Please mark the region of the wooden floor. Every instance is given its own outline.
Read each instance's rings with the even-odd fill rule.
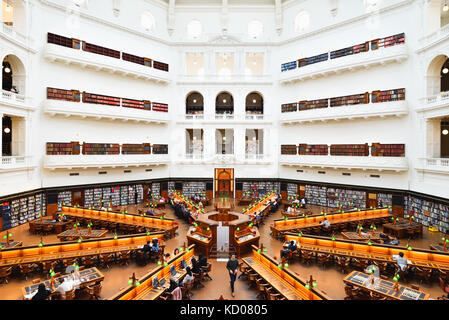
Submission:
[[[248,289],[248,283],[242,278],[235,283],[235,299],[231,295],[228,272],[225,267],[226,262],[219,262],[210,259],[213,271],[209,273],[213,280],[204,281],[205,288],[193,289],[194,295],[192,299],[210,300],[219,298],[221,294],[226,299],[255,300],[257,293],[255,289]],[[333,265],[325,269],[315,264],[303,265],[297,261],[289,265],[290,270],[298,274],[303,278],[309,278],[311,274],[317,281],[318,287],[333,299],[339,300],[345,297],[343,280],[346,275],[341,273]],[[110,297],[126,286],[129,278],[134,271],[138,278],[156,267],[156,263],[141,267],[131,262],[128,266],[113,265],[109,268],[99,268],[105,277],[101,297],[106,298]],[[271,215],[259,229],[261,236],[260,241],[268,251],[269,255],[278,258],[283,244],[270,236],[270,224],[276,219],[282,218],[281,210]],[[30,283],[32,278],[27,281],[23,278],[13,277],[8,284],[0,284],[0,300],[11,300],[22,299],[22,287]],[[166,242],[166,251],[172,253],[175,248],[187,244],[186,237],[189,225],[175,216],[172,209],[167,205],[167,218],[172,218],[179,222],[178,235]],[[22,241],[24,246],[31,245],[37,245],[41,240],[40,236],[30,234],[28,230],[29,226],[26,224],[10,230],[15,241]],[[442,237],[441,233],[431,233],[424,227],[423,239],[410,240],[409,245],[415,248],[424,248],[429,249],[429,245],[437,243]],[[415,281],[409,282],[420,285],[421,289],[430,294],[430,297],[435,299],[443,294],[437,282],[429,284],[421,284]],[[45,243],[59,242],[55,234],[42,237]],[[126,207],[129,213],[136,213],[141,206],[131,205]],[[323,208],[315,206],[310,206],[314,212],[320,212]],[[244,209],[236,204],[235,211],[240,212]],[[407,241],[402,239],[400,245],[405,245]],[[39,278],[44,275],[36,274],[33,278]],[[205,208],[206,211],[211,210],[211,206]],[[342,238],[339,234],[335,238]],[[112,236],[112,232],[106,235]]]

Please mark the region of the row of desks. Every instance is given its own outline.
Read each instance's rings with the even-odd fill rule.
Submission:
[[[169,232],[171,237],[174,237],[176,231],[178,227],[177,223],[172,219],[159,219],[151,217],[145,216],[138,216],[129,214],[92,210],[88,209],[76,208],[62,207],[62,213],[69,217],[77,218],[81,218],[93,220],[98,220],[121,224],[145,227],[155,229],[161,230]]]
[[[73,240],[77,240],[79,238],[85,239],[98,238],[104,237],[108,232],[108,230],[96,230],[82,229],[78,229],[78,231],[75,229],[69,229],[57,235],[57,238],[61,241]]]
[[[373,278],[368,274],[361,272],[357,271],[353,271],[344,278],[343,281],[345,284],[350,285],[354,287],[358,287],[375,293],[381,296],[387,297],[387,299],[398,300],[428,300],[430,296],[429,294],[418,290],[413,289],[398,283],[397,289],[395,291],[395,282],[379,278]]]
[[[133,251],[141,249],[146,243],[154,238],[158,238],[162,253],[164,249],[163,237],[163,233],[156,233],[149,235],[143,234],[120,236],[116,239],[112,238],[106,238],[99,240],[88,240],[78,243],[77,241],[51,244],[45,244],[41,247],[35,246],[8,249],[0,251],[0,267],[7,267],[33,263],[39,263],[64,259],[82,258],[88,256],[97,256],[102,254],[117,253],[127,251]]]
[[[41,218],[36,220],[29,222],[30,230],[33,233],[37,226],[38,227],[44,227],[51,226],[54,233],[61,233],[71,226],[73,223],[73,221],[67,221],[65,222],[61,221],[57,221],[56,219],[42,218]]]
[[[298,245],[298,250],[303,250],[318,253],[324,253],[336,256],[345,256],[353,258],[367,259],[371,261],[385,262],[394,264],[396,260],[393,260],[392,255],[396,255],[400,252],[403,252],[405,258],[411,261],[411,266],[449,271],[449,253],[436,252],[431,250],[419,249],[408,250],[404,247],[393,246],[381,244],[376,244],[370,245],[350,240],[332,240],[328,237],[312,236],[299,236],[291,234],[286,234],[285,239],[287,243],[294,239]]]
[[[194,254],[194,250],[195,244],[187,248],[174,257],[165,265],[159,266],[154,269],[139,279],[140,285],[138,286],[129,285],[118,293],[108,299],[109,300],[155,300],[160,297],[169,285],[170,276],[171,276],[170,270],[171,266],[175,266],[177,274],[176,281],[182,280],[186,273],[185,270],[181,268],[181,261],[184,260],[188,266],[190,265],[190,261]],[[166,284],[164,287],[153,288],[153,280],[156,276],[159,280],[164,279]]]
[[[267,196],[254,206],[246,211],[244,213],[251,216],[255,216],[261,213],[263,214],[265,210],[270,207],[269,205],[270,201],[275,201],[276,197],[276,194],[272,193],[271,194]]]
[[[277,262],[272,259],[262,252],[256,247],[252,245],[253,257],[243,258],[242,260],[247,265],[275,289],[279,293],[288,300],[330,300],[330,298],[321,291],[311,287],[310,289],[305,288],[306,282],[298,276],[283,268],[279,268]]]

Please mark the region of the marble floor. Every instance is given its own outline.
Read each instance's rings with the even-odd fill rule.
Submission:
[[[226,263],[209,259],[212,265],[212,271],[209,273],[213,280],[204,281],[204,288],[194,289],[192,299],[205,300],[218,299],[222,294],[225,299],[256,300],[257,291],[248,287],[248,282],[242,279],[238,280],[235,285],[235,298],[232,298],[229,283],[229,276],[225,267]],[[298,274],[304,279],[308,279],[311,274],[317,282],[319,288],[333,299],[339,300],[345,297],[343,279],[346,275],[338,271],[336,267],[330,266],[324,269],[316,264],[304,265],[299,262],[294,262],[289,265],[290,270]],[[127,281],[133,272],[139,277],[152,270],[157,264],[149,264],[145,266],[140,266],[132,262],[126,266],[113,265],[109,268],[99,268],[105,276],[102,286],[101,298],[106,299],[116,294],[119,290],[127,285]],[[270,225],[274,220],[282,218],[281,209],[267,218],[264,224],[259,229],[261,236],[260,242],[268,249],[267,254],[278,258],[282,245],[281,241],[275,239],[270,236]],[[0,284],[0,300],[15,300],[22,299],[22,288],[31,282],[30,277],[27,281],[22,277],[12,277],[8,284]],[[190,225],[175,216],[173,210],[167,205],[166,214],[167,218],[172,218],[179,222],[178,235],[166,242],[166,252],[172,252],[177,247],[187,244],[186,235]],[[26,224],[10,230],[15,241],[22,241],[24,246],[31,245],[37,245],[41,240],[40,236],[28,233],[29,226]],[[430,244],[437,243],[442,236],[439,232],[429,232],[425,227],[423,238],[412,240],[408,243],[414,248],[429,248]],[[409,283],[418,284],[422,290],[430,294],[431,298],[436,298],[443,293],[436,282],[430,284],[420,283],[413,280]],[[55,235],[49,235],[41,238],[46,243],[59,242]],[[137,213],[138,208],[142,209],[142,205],[125,206],[129,213]],[[322,208],[311,205],[309,210],[320,212]],[[243,207],[236,206],[234,211],[241,212]],[[32,278],[43,278],[43,274],[36,274]],[[205,211],[212,210],[208,206]],[[402,240],[400,245],[406,245]]]

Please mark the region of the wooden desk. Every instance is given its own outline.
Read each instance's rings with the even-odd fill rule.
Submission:
[[[55,261],[63,259],[80,258],[87,256],[97,256],[101,254],[112,253],[117,253],[125,251],[133,251],[140,250],[146,242],[158,237],[162,253],[166,244],[163,243],[164,234],[160,232],[149,235],[141,234],[120,236],[115,239],[112,237],[99,240],[88,240],[78,243],[77,241],[51,244],[45,244],[41,247],[35,246],[24,247],[7,249],[0,251],[0,267],[16,266],[21,264],[40,263],[50,261]]]
[[[166,281],[169,285],[170,273],[170,269],[173,264],[176,267],[177,271],[181,276],[177,279],[182,279],[185,275],[185,271],[180,268],[181,261],[184,260],[189,266],[190,261],[194,254],[194,245],[188,247],[189,253],[187,250],[180,253],[174,257],[169,261],[167,266],[159,266],[154,269],[139,279],[140,285],[137,287],[129,285],[118,293],[107,300],[156,300],[165,290],[165,288],[153,288],[152,284],[155,277],[158,277],[159,281],[163,278],[167,280]]]
[[[439,251],[441,252],[445,252],[449,253],[449,248],[444,249],[444,245],[438,244],[432,244],[434,245],[430,245],[430,249],[433,250]]]
[[[248,258],[244,258],[241,260],[273,287],[276,291],[289,300],[331,300],[325,294],[314,288],[305,289],[306,281],[295,275],[287,269],[278,268],[277,262],[263,253],[259,252],[258,248],[252,245],[253,256]]]
[[[269,204],[270,201],[275,201],[276,197],[277,196],[273,193],[264,198],[264,199],[248,210],[244,213],[251,216],[255,216],[261,213],[263,214],[261,215],[265,215],[268,210],[269,210],[271,206]]]
[[[10,241],[8,246],[7,244],[6,246],[6,242],[0,242],[0,244],[2,248],[3,249],[0,249],[1,250],[2,250],[10,248],[20,247],[22,246],[22,242],[18,241]]]
[[[80,289],[95,283],[100,282],[104,280],[104,275],[95,267],[90,268],[79,271],[81,284],[80,282],[79,286]],[[37,291],[39,285],[42,283],[46,286],[47,289],[52,291],[52,293],[55,292],[56,286],[57,288],[61,282],[66,278],[71,275],[63,275],[63,276],[55,278],[55,288],[50,287],[50,279],[40,282],[36,284],[31,284],[26,286],[22,288],[22,294],[24,298],[28,294]]]
[[[75,229],[69,229],[57,235],[57,238],[61,241],[70,241],[77,240],[81,237],[84,239],[96,238],[100,238],[105,236],[108,232],[108,230],[91,230],[90,234],[88,229],[79,229],[77,233]]]
[[[408,237],[407,236],[407,231],[410,230],[416,231],[422,236],[423,231],[423,227],[420,223],[412,222],[411,223],[407,220],[403,219],[399,219],[401,220],[395,223],[397,224],[392,223],[388,223],[383,225],[383,232],[386,233],[393,235],[399,239]]]
[[[39,219],[29,222],[30,228],[31,230],[35,226],[40,226],[42,227],[50,225],[53,227],[53,232],[56,233],[61,233],[65,230],[73,223],[72,221],[62,222],[63,221],[59,222],[57,220],[49,218],[45,218],[41,220]]]
[[[197,253],[201,253],[207,257],[208,259],[212,245],[212,237],[207,237],[203,235],[198,234],[194,232],[189,231],[186,236],[188,241],[188,246],[195,245],[195,250]]]
[[[257,247],[259,246],[260,234],[257,228],[254,233],[253,233],[249,231],[241,232],[241,234],[235,236],[236,249],[236,253],[237,257],[241,257],[243,253],[244,254],[251,251],[252,246],[256,246]]]
[[[394,289],[395,283],[392,281],[381,279],[376,279],[373,284],[370,280],[370,275],[368,274],[357,271],[353,271],[343,279],[343,283],[353,286],[365,289],[373,292],[381,296],[385,296],[389,299],[398,300],[428,300],[430,296],[429,294],[424,292],[412,289],[401,284],[398,284],[398,289],[396,292]]]
[[[380,242],[384,240],[380,237],[380,232],[375,232],[374,235],[370,232],[359,234],[358,232],[341,232],[341,235],[346,239],[362,241],[366,241],[371,240],[375,242]]]
[[[217,198],[219,199],[215,199],[215,209],[220,213],[229,213],[234,207],[229,198]]]
[[[363,223],[370,220],[378,224],[385,219],[391,217],[387,209],[376,209],[378,210],[357,211],[341,213],[335,213],[324,216],[318,216],[305,218],[289,219],[288,220],[282,219],[275,220],[271,228],[274,236],[276,237],[279,233],[283,233],[288,231],[292,232],[293,231],[297,232],[306,230],[309,228],[318,227],[322,225],[320,223],[326,218],[331,224],[331,226],[350,222],[358,222]]]
[[[243,199],[239,199],[238,204],[240,206],[249,206],[253,201],[254,200],[249,198],[245,199],[241,198]]]
[[[95,210],[67,207],[63,206],[61,212],[68,216],[75,218],[82,218],[91,220],[95,220],[111,222],[121,224],[139,226],[168,232],[173,238],[178,227],[176,222],[172,219],[159,219],[148,216],[140,216],[128,214]]]
[[[325,237],[308,235],[300,237],[296,235],[287,233],[285,237],[286,242],[293,240],[298,244],[298,250],[303,250],[316,253],[326,253],[335,256],[344,256],[352,258],[366,259],[370,261],[386,262],[393,265],[395,264],[395,260],[393,260],[392,255],[396,255],[400,252],[404,252],[404,257],[411,262],[410,266],[414,266],[422,268],[428,268],[436,270],[440,269],[449,271],[449,253],[442,253],[424,249],[414,249],[410,251],[405,247],[394,246],[383,244],[374,244],[370,245],[359,242],[359,241],[340,239],[332,241],[330,237]]]

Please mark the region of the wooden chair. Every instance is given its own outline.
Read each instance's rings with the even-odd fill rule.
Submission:
[[[267,296],[268,300],[280,300],[282,299],[282,295],[276,292],[274,292],[274,289],[270,287],[264,287],[266,296]]]
[[[388,277],[384,275],[380,275],[380,278],[384,280],[388,280],[389,278]]]
[[[346,297],[345,296],[344,300],[353,300],[357,299],[359,290],[358,288],[354,288],[353,286],[349,285],[345,285],[345,289]]]
[[[309,251],[306,251],[304,249],[301,253],[301,258],[303,263],[308,264],[310,264],[312,262],[313,256],[313,252]]]
[[[348,270],[347,270],[350,264],[350,258],[349,258],[345,256],[337,256],[336,259],[337,264],[339,268],[342,273],[347,273]]]
[[[34,272],[34,264],[23,264],[19,265],[19,270],[22,275],[25,276],[25,279],[28,280],[28,275]]]
[[[42,280],[39,278],[35,279],[33,279],[32,282],[32,284],[37,284],[41,282]]]
[[[257,298],[264,300],[268,300],[268,297],[266,293],[265,287],[269,287],[271,286],[262,279],[257,279],[256,282],[258,290],[258,293],[256,297]]]
[[[207,263],[207,266],[201,268],[204,273],[204,276],[203,277],[208,280],[212,280],[212,279],[208,273],[212,271],[211,270],[212,265],[209,263]]]
[[[399,276],[399,280],[404,280],[404,282],[408,283],[408,275],[409,267],[407,266],[405,270],[402,270],[398,264],[396,262],[395,266],[396,274],[400,275]]]
[[[90,299],[99,300],[102,287],[101,283],[100,283],[89,286],[86,286],[86,291],[88,294]]]
[[[185,284],[184,283],[182,288],[183,292],[183,299],[188,300],[190,300],[193,295],[194,294],[190,291],[193,289],[193,280],[192,282]]]
[[[5,268],[0,268],[0,281],[8,283],[8,278],[11,276],[12,272],[12,267],[3,267]]]
[[[246,266],[243,262],[239,264],[239,268],[240,274],[238,277],[239,280],[242,276],[246,276],[244,277],[248,278],[248,271],[251,269],[247,266]]]
[[[321,264],[325,269],[330,262],[331,260],[331,254],[330,254],[321,253],[317,254],[317,259],[320,264]]]
[[[420,289],[420,287],[418,285],[412,284],[411,283],[410,287],[415,290],[419,291]]]
[[[97,258],[94,256],[84,256],[86,257],[82,257],[82,264],[87,267],[91,267],[97,264]]]
[[[438,269],[439,278],[440,276],[444,281],[449,282],[449,272],[444,270]]]
[[[380,295],[372,291],[370,291],[369,296],[370,296],[370,300],[387,300],[387,297],[385,296]]]
[[[41,266],[42,270],[42,272],[48,275],[49,271],[51,270],[55,270],[57,266],[58,262],[56,261],[44,261],[46,262],[42,262]]]
[[[65,292],[65,296],[64,300],[74,300],[75,298],[75,288],[72,288],[74,289]]]
[[[194,276],[193,285],[194,288],[203,288],[204,286],[201,282],[203,279],[204,272],[202,270],[201,272],[197,274],[193,273]]]
[[[353,258],[352,260],[352,264],[356,269],[364,271],[368,265],[368,261],[365,259],[361,259]]]
[[[388,267],[388,263],[386,262],[376,261],[372,261],[373,264],[378,267],[380,273],[384,273],[387,272]]]
[[[62,262],[64,268],[67,268],[69,266],[75,264],[73,263],[77,263],[77,259],[75,258],[70,258],[68,259],[63,259]]]
[[[100,254],[99,259],[100,257],[100,263],[102,266],[106,266],[109,270],[110,266],[109,265],[114,261],[115,257],[116,256],[112,253],[108,253],[104,254]]]
[[[54,228],[53,225],[46,225],[42,227],[42,232],[45,236],[46,235],[53,233]]]
[[[251,270],[248,274],[249,286],[250,287],[252,287],[256,285],[256,281],[258,278],[258,274]]]
[[[119,260],[121,265],[127,265],[129,264],[129,260],[131,256],[131,251],[127,250],[129,251],[123,251],[119,252]]]
[[[32,223],[29,223],[29,232],[33,234],[37,233],[36,232],[36,224]]]
[[[441,277],[439,277],[439,281],[440,287],[447,296],[443,296],[436,298],[439,300],[449,300],[449,286],[445,280]]]
[[[428,268],[424,268],[416,267],[415,270],[415,274],[416,276],[420,281],[422,284],[422,281],[429,283],[432,275],[432,269]]]

